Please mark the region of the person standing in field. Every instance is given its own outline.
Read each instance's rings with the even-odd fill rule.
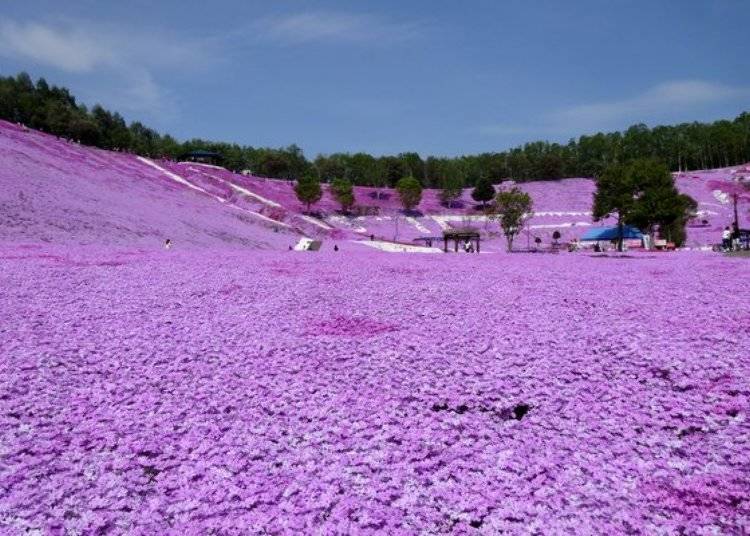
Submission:
[[[731,243],[732,233],[730,230],[729,226],[726,226],[722,233],[722,248],[726,250],[731,250]]]

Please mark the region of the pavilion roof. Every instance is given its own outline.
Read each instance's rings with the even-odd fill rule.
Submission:
[[[460,229],[450,229],[443,231],[443,238],[479,238],[480,236],[479,231],[473,228],[466,228]]]

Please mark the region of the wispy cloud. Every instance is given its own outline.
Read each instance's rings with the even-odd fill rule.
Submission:
[[[145,110],[163,115],[169,111],[171,104],[166,91],[158,84],[156,73],[161,69],[178,68],[201,63],[200,59],[206,55],[205,46],[170,36],[134,32],[132,29],[80,20],[65,20],[49,23],[6,20],[0,23],[0,56],[31,62],[79,75],[94,73],[116,80],[110,85],[117,88],[110,97],[111,104],[133,111]]]
[[[397,22],[373,15],[364,14],[326,12],[308,12],[262,18],[256,25],[256,29],[261,35],[283,44],[299,44],[313,42],[387,44],[409,40],[422,35],[425,26],[418,22]]]
[[[115,55],[106,47],[102,47],[95,37],[77,29],[71,28],[63,30],[36,23],[23,24],[12,21],[1,21],[0,26],[0,54],[11,57],[19,57],[55,67],[70,72],[85,72],[93,70],[97,65],[110,63],[115,60]]]
[[[658,84],[630,98],[577,105],[557,110],[535,117],[531,117],[522,124],[512,122],[480,125],[477,130],[481,134],[491,137],[499,137],[530,136],[535,138],[549,136],[555,137],[574,136],[594,131],[623,128],[636,122],[674,121],[689,114],[693,114],[706,106],[750,99],[750,88],[727,85],[715,82],[696,80],[676,80]]]
[[[690,109],[701,105],[750,97],[750,88],[735,87],[713,82],[697,80],[683,80],[661,83],[638,95],[627,99],[580,105],[552,113],[551,119],[558,123],[572,122],[578,125],[592,125],[607,124],[614,120],[626,119],[633,120],[644,120],[656,114],[662,114]]]

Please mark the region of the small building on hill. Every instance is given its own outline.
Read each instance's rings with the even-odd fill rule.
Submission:
[[[195,150],[190,152],[183,155],[183,159],[189,161],[194,162],[214,165],[218,165],[222,158],[221,154],[215,152],[203,150]]]

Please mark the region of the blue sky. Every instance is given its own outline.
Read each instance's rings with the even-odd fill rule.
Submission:
[[[500,150],[534,139],[561,141],[582,134],[624,128],[636,122],[655,124],[730,118],[750,108],[750,1],[742,0],[443,1],[439,0],[358,2],[268,1],[156,1],[103,2],[99,0],[37,1],[5,2],[0,17],[0,73],[7,75],[23,70],[69,88],[86,104],[98,103],[180,138],[201,137],[259,146],[300,145],[309,158],[320,152],[363,151],[379,154],[416,150],[422,154],[451,155]]]

